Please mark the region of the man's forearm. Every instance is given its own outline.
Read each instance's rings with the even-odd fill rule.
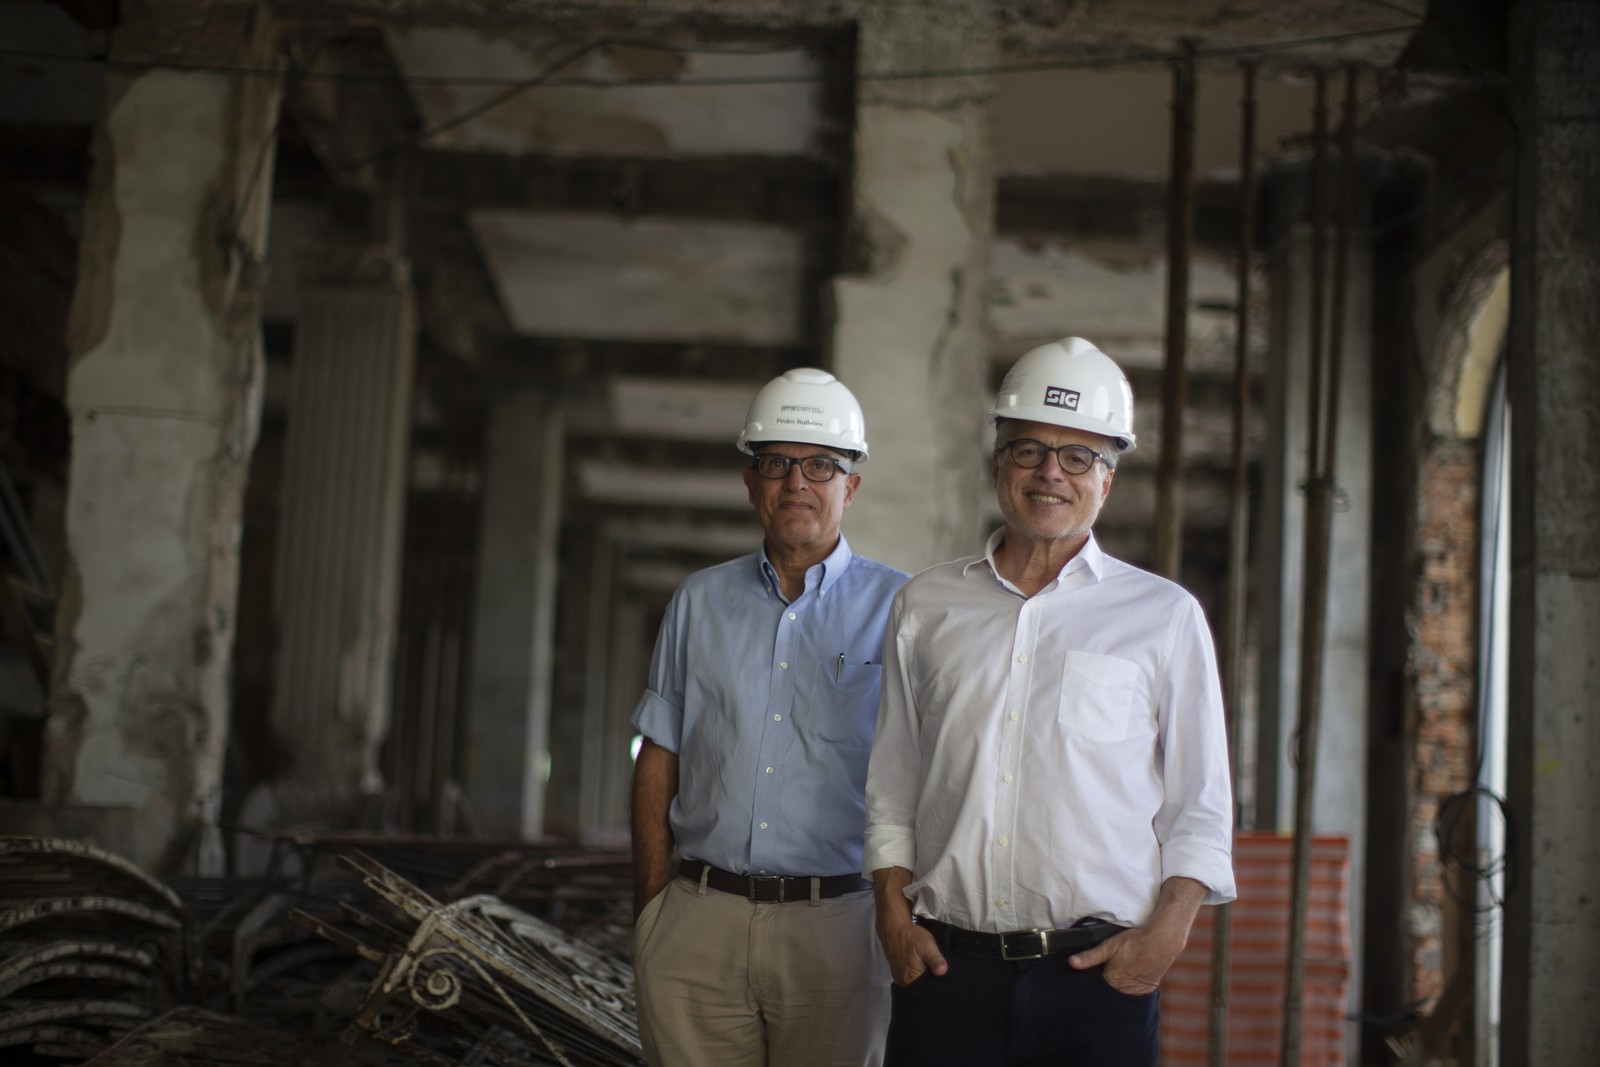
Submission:
[[[670,824],[671,804],[678,791],[678,758],[676,754],[645,739],[635,764],[632,809],[632,849],[634,872],[634,917],[668,883],[675,843]]]
[[[913,914],[910,900],[904,895],[904,890],[911,882],[913,875],[911,871],[902,867],[895,866],[873,870],[873,881],[877,924],[881,935],[883,930],[911,924]]]
[[[904,891],[913,879],[913,871],[895,866],[873,870],[877,934],[894,981],[899,986],[907,986],[928,970],[938,977],[948,972],[948,965],[931,934],[924,928],[914,923],[912,905]]]
[[[1144,928],[1167,938],[1175,938],[1180,949],[1186,942],[1195,918],[1208,893],[1207,887],[1196,879],[1174,875],[1163,882],[1155,908]]]

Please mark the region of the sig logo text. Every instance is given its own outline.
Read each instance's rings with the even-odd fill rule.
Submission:
[[[1047,387],[1044,401],[1046,405],[1059,407],[1073,411],[1079,410],[1080,391],[1057,387]]]

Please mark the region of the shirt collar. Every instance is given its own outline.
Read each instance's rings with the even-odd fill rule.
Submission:
[[[1055,579],[1057,583],[1069,573],[1081,569],[1087,569],[1091,580],[1097,581],[1103,576],[1105,557],[1092,531],[1085,544],[1063,567]],[[973,559],[963,567],[963,577],[975,567],[986,566],[995,578],[1000,577],[992,555],[1004,540],[1005,528],[1001,526],[988,537],[983,555]]]
[[[835,549],[818,564],[813,565],[822,569],[819,591],[825,594],[835,585],[850,564],[853,554],[842,531]],[[766,553],[763,540],[758,556],[759,572],[771,590],[781,598],[781,587],[777,574]]]

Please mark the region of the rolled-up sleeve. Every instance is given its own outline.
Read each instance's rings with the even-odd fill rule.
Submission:
[[[675,753],[680,750],[684,718],[687,654],[683,639],[686,630],[679,616],[684,611],[681,596],[675,595],[666,612],[657,637],[645,690],[630,720],[636,730],[655,744]]]
[[[1161,759],[1164,799],[1153,825],[1161,847],[1162,879],[1178,876],[1191,878],[1208,887],[1207,904],[1224,904],[1237,897],[1231,853],[1234,821],[1230,766],[1220,680],[1208,628],[1198,604],[1190,598],[1183,609],[1174,612],[1170,625],[1166,677],[1160,693]]]
[[[893,866],[915,870],[916,850],[914,823],[922,781],[914,692],[910,679],[909,651],[912,639],[905,627],[904,590],[891,605],[884,642],[884,662],[879,709],[866,785],[866,823],[862,872],[869,877],[876,870]]]

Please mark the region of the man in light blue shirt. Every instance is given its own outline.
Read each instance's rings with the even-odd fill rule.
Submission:
[[[838,527],[861,481],[853,468],[868,457],[861,411],[849,389],[825,372],[800,368],[773,380],[755,396],[737,445],[753,459],[742,475],[765,538],[759,552],[693,574],[677,589],[661,625],[647,686],[632,720],[644,739],[635,767],[633,813],[636,990],[643,1047],[651,1065],[771,1065],[775,1067],[880,1064],[888,1014],[889,972],[875,939],[871,884],[861,876],[866,770],[879,699],[883,635],[888,606],[908,575],[853,553]]]

